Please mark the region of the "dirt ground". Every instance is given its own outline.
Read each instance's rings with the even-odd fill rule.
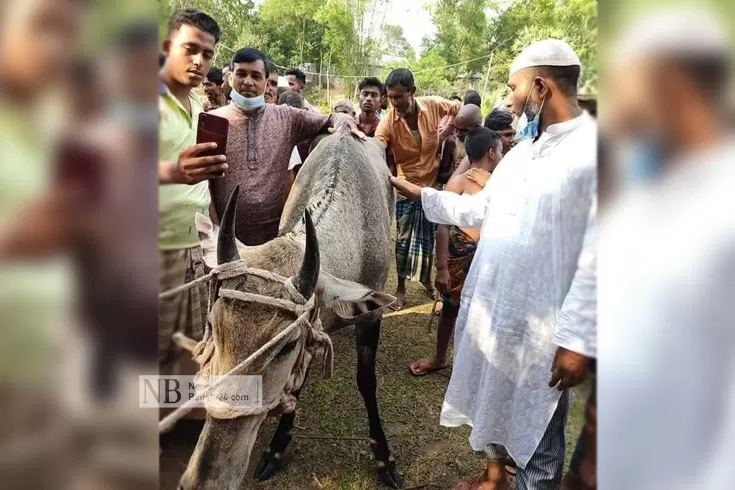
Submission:
[[[385,431],[395,458],[405,479],[404,488],[428,490],[448,490],[461,479],[479,472],[484,462],[471,451],[468,443],[469,427],[450,429],[439,426],[438,421],[443,398],[452,369],[419,378],[413,377],[407,369],[410,362],[433,353],[437,321],[433,322],[432,333],[426,330],[432,306],[420,284],[410,283],[405,310],[385,315],[377,359],[378,381],[378,399]],[[251,480],[244,488],[258,490],[299,490],[323,488],[327,490],[377,490],[375,463],[367,442],[353,438],[367,438],[367,417],[355,380],[356,354],[354,344],[354,327],[333,334],[335,367],[332,379],[325,381],[311,375],[304,387],[298,409],[293,439],[284,457],[287,467],[279,474],[263,484]],[[198,436],[198,425],[182,423],[161,442],[164,452],[160,460],[160,489],[175,490]],[[574,391],[568,425],[567,456],[568,461],[582,425],[584,409],[589,387],[585,384]],[[275,421],[267,421],[261,428],[248,472],[252,474],[262,452],[275,430]],[[394,293],[395,279],[393,272],[386,291]]]

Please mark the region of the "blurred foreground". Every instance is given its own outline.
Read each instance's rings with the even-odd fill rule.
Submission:
[[[0,275],[0,371],[3,416],[0,426],[0,470],[3,488],[141,489],[158,487],[158,412],[138,410],[138,374],[154,374],[157,331],[157,106],[157,23],[152,2],[84,2],[80,0],[1,0],[0,5]],[[614,20],[603,44],[600,165],[601,232],[599,245],[599,489],[605,490],[735,489],[735,226],[735,144],[733,132],[732,28],[719,22],[729,19],[714,7],[694,10],[685,6],[642,10],[615,2],[600,2],[600,21]]]
[[[606,86],[601,114],[600,190],[602,202],[599,267],[598,481],[601,490],[735,489],[735,314],[735,145],[732,128],[733,114],[732,41],[726,25],[721,25],[716,3],[710,8],[684,5],[646,9],[616,3],[624,18],[607,36],[603,81]]]
[[[145,2],[85,2],[78,0],[3,0],[0,4],[0,256],[0,372],[3,417],[0,423],[0,471],[3,488],[102,489],[158,487],[157,412],[138,409],[138,374],[156,372],[155,351],[157,332],[157,182],[155,178],[157,153],[157,29],[152,6],[141,9]]]

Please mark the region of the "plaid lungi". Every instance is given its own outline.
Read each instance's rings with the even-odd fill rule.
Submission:
[[[449,230],[448,253],[447,265],[450,278],[449,285],[449,289],[443,296],[444,305],[459,306],[463,287],[478,245],[475,241],[458,227],[452,226]]]
[[[429,284],[434,258],[435,241],[437,225],[427,220],[420,201],[411,201],[399,195],[396,202],[396,218],[397,226],[396,249],[396,264],[398,277],[402,279],[417,280],[425,284]]]
[[[158,356],[159,368],[167,374],[194,374],[180,371],[172,365],[177,363],[178,359],[191,354],[181,352],[173,343],[171,339],[174,333],[178,331],[195,340],[200,340],[203,334],[207,313],[208,290],[206,282],[196,285],[172,297],[159,301],[159,333]],[[188,249],[159,251],[159,292],[164,292],[202,276],[205,272],[201,248],[199,246]]]

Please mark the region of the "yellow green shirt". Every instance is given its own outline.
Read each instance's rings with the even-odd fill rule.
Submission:
[[[208,181],[204,181],[194,185],[178,184],[165,184],[159,186],[159,250],[176,250],[195,247],[199,244],[198,234],[195,228],[194,218],[197,211],[208,216],[210,197]],[[166,89],[166,93],[159,96],[159,160],[177,160],[181,150],[196,144],[198,114],[204,110],[201,101],[192,94],[189,95],[192,113],[190,115],[178,99]]]

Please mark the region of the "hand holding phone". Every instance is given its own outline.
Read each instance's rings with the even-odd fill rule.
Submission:
[[[181,152],[173,170],[173,182],[192,185],[205,180],[222,177],[227,167],[225,154],[217,154],[218,146],[215,142],[208,142],[206,143],[200,143],[186,148]]]
[[[167,162],[163,167],[159,167],[159,179],[160,183],[196,184],[205,180],[223,177],[227,168],[226,159],[226,151],[229,123],[227,119],[207,113],[200,113],[198,119],[196,144],[183,150],[175,162]]]
[[[202,156],[218,155],[226,155],[227,140],[229,127],[229,121],[225,118],[208,113],[202,111],[198,117],[197,137],[196,144],[205,143],[216,143],[216,150],[202,152]]]

